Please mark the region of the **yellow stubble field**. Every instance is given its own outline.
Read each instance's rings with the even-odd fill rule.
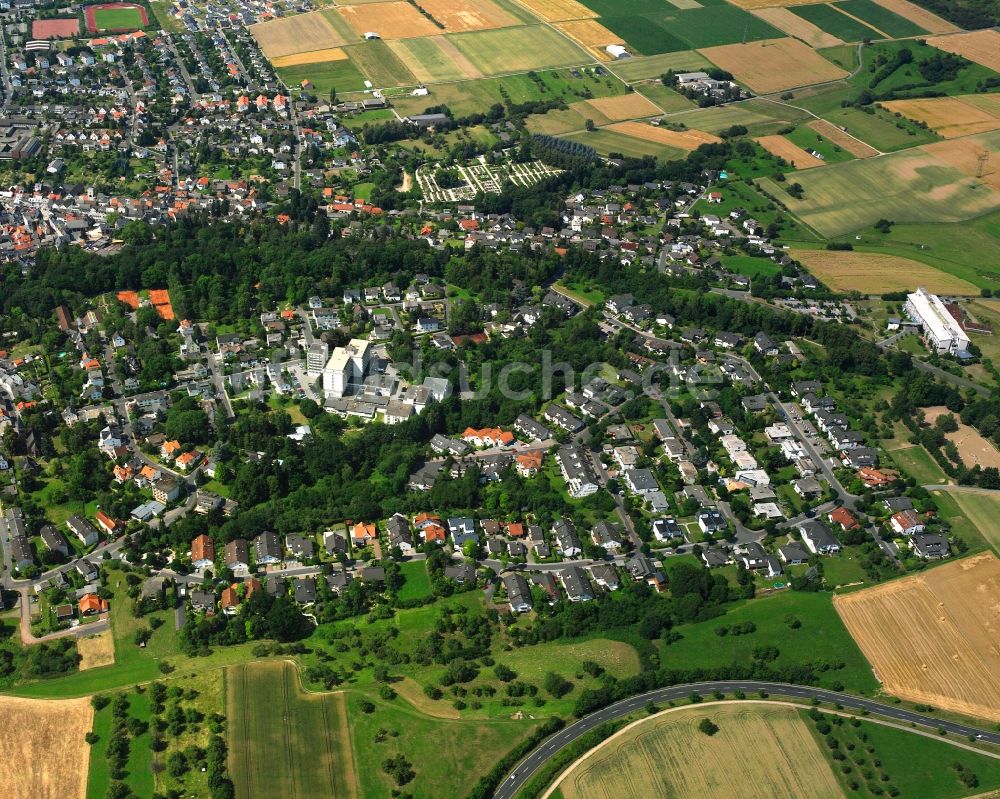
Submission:
[[[925,572],[854,593],[834,596],[834,603],[838,613],[868,659],[887,692],[912,701],[979,718],[1000,721],[1000,649],[996,646],[1000,633],[1000,561],[990,552],[941,565]]]

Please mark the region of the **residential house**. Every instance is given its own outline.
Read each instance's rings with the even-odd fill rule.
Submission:
[[[559,572],[560,580],[569,600],[573,602],[580,602],[589,601],[594,598],[593,589],[583,569],[579,567],[573,566]]]
[[[315,554],[315,543],[311,536],[305,536],[298,534],[287,534],[285,538],[285,548],[292,556],[298,560],[305,560],[313,558]]]
[[[826,526],[821,522],[813,520],[799,524],[802,542],[812,554],[832,554],[840,551],[841,545]]]
[[[529,612],[532,608],[532,599],[530,589],[526,580],[521,574],[514,572],[508,572],[501,577],[508,599],[508,604],[512,613],[520,613]]]
[[[563,557],[577,557],[582,554],[582,545],[575,526],[572,521],[562,518],[555,522],[552,529],[556,542],[559,551]]]
[[[893,514],[890,519],[890,526],[895,533],[907,536],[924,532],[925,528],[924,520],[913,510],[905,510]]]
[[[950,553],[949,545],[946,538],[940,534],[928,533],[916,533],[909,539],[909,548],[920,558],[928,560],[946,558]]]
[[[190,554],[192,565],[195,570],[201,570],[210,568],[214,565],[215,555],[215,544],[213,539],[206,534],[202,534],[193,539],[191,545]]]
[[[248,542],[242,538],[237,538],[225,544],[224,549],[224,566],[235,573],[248,571],[250,567],[250,558]]]
[[[97,530],[89,521],[78,515],[73,515],[66,522],[67,526],[74,535],[82,542],[84,546],[91,546],[97,544],[99,540],[99,534]]]
[[[414,541],[409,523],[405,517],[400,513],[396,513],[386,522],[385,526],[388,542],[390,548],[398,548],[405,555],[411,554],[414,549]]]
[[[378,536],[375,524],[362,522],[358,522],[351,528],[351,534],[352,544],[357,548],[364,548],[377,539]]]
[[[260,534],[253,540],[254,560],[258,566],[276,564],[282,561],[282,550],[280,540],[276,533],[269,531],[265,531]]]
[[[473,542],[478,543],[478,537],[475,527],[475,522],[472,518],[466,517],[455,517],[447,520],[448,529],[452,537],[453,545],[458,549],[462,549],[467,542]]]

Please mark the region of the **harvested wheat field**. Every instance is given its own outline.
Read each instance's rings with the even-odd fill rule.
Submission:
[[[268,59],[275,59],[305,52],[336,48],[348,43],[352,40],[338,32],[321,10],[288,17],[283,17],[252,25],[249,29]]]
[[[859,291],[864,294],[878,294],[896,291],[913,290],[920,285],[935,293],[975,295],[979,292],[977,287],[959,278],[924,264],[898,256],[866,252],[793,249],[790,254],[805,265],[809,271],[834,291]]]
[[[858,158],[869,158],[879,154],[878,150],[852,136],[831,122],[821,119],[809,121],[806,125],[836,145]]]
[[[932,568],[923,573],[850,594],[834,595],[834,605],[888,693],[946,710],[1000,722],[1000,561],[990,552]]]
[[[8,799],[85,799],[90,753],[84,736],[92,729],[93,711],[89,698],[69,700],[39,700],[0,696],[0,795]]]
[[[958,429],[953,432],[946,433],[945,438],[955,444],[964,465],[971,468],[977,465],[983,468],[1000,468],[1000,453],[992,442],[984,437],[974,428],[961,422],[956,418]],[[933,406],[923,409],[925,420],[932,425],[940,415],[954,415],[949,409],[943,406]]]
[[[439,22],[450,32],[460,32],[513,26],[519,24],[518,20],[489,0],[420,0],[419,5]]]
[[[798,169],[808,169],[825,165],[825,161],[812,155],[783,136],[779,135],[770,135],[756,138],[757,143],[770,153],[783,159]]]
[[[774,93],[803,86],[837,80],[846,77],[848,73],[825,59],[804,43],[794,38],[782,38],[739,44],[725,45],[698,50],[702,55],[721,68],[732,73],[736,79],[758,94]]]
[[[288,55],[272,59],[271,64],[276,68],[290,67],[334,61],[347,60],[348,56],[344,48],[336,47]]]
[[[598,13],[588,8],[576,0],[518,0],[519,4],[526,7],[542,19],[549,22],[593,18],[599,17]]]
[[[991,29],[986,29],[965,33],[956,33],[932,37],[927,40],[929,44],[940,49],[960,55],[974,62],[1000,72],[1000,33]]]
[[[78,639],[77,647],[81,658],[79,669],[84,670],[113,664],[115,660],[115,655],[113,638],[110,629],[98,634]]]
[[[637,119],[662,114],[661,110],[647,98],[639,93],[634,92],[625,95],[589,100],[572,106],[581,113],[585,113],[587,107],[594,109],[599,114],[611,121],[621,121]]]
[[[874,0],[877,4],[903,17],[929,32],[939,34],[955,32],[961,30],[956,25],[907,0]]]
[[[824,31],[817,26],[783,7],[753,8],[752,13],[788,35],[803,41],[811,47],[816,48],[832,47],[843,44],[843,40]]]
[[[393,0],[389,2],[372,3],[358,6],[343,6],[336,8],[353,30],[362,35],[368,32],[375,32],[383,39],[396,39],[438,35],[442,31],[413,6],[402,0]]]
[[[921,149],[931,154],[940,162],[956,169],[969,178],[973,179],[995,191],[1000,192],[1000,165],[996,164],[994,159],[986,165],[982,175],[976,178],[982,153],[987,152],[995,153],[1000,152],[1000,131],[993,131],[980,135],[967,138],[938,142],[923,146]]]
[[[612,58],[605,48],[610,44],[622,43],[622,39],[596,20],[592,19],[559,22],[554,26],[582,46],[600,60],[608,61]]]
[[[660,127],[656,127],[647,123],[634,121],[617,123],[608,127],[608,129],[639,139],[691,151],[706,143],[716,143],[721,141],[717,136],[698,130],[675,131]]]
[[[760,702],[710,703],[695,708],[685,707],[668,710],[629,725],[570,766],[556,785],[565,799],[644,799],[649,796],[700,799],[707,796],[832,799],[844,795],[831,768],[798,709],[787,705]],[[698,730],[700,720],[710,718],[719,728],[717,733],[709,737]]]
[[[965,97],[937,97],[931,98],[885,101],[880,104],[893,113],[899,113],[908,118],[924,123],[942,137],[948,139],[992,131],[1000,128],[1000,115],[992,113],[988,109],[965,102]]]

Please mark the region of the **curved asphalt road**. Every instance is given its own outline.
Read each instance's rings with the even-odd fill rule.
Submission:
[[[705,695],[718,691],[731,694],[739,689],[748,695],[763,690],[772,695],[810,700],[815,697],[825,702],[842,705],[846,709],[863,710],[900,722],[911,723],[937,731],[940,727],[951,734],[963,736],[977,736],[985,742],[1000,744],[1000,733],[994,732],[960,724],[909,711],[897,706],[883,704],[866,699],[818,688],[778,683],[747,681],[720,681],[676,685],[656,690],[620,701],[584,717],[551,736],[519,762],[493,794],[496,799],[511,799],[531,778],[537,770],[558,752],[584,734],[603,724],[642,709],[649,701],[659,703],[688,698],[693,691]]]

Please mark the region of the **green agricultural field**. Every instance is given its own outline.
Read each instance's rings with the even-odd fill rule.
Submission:
[[[296,667],[284,661],[235,666],[226,673],[226,698],[229,769],[239,799],[254,799],[266,796],[319,796],[341,799],[358,796],[356,775],[351,749],[346,702],[343,693],[308,696],[301,692]],[[366,739],[363,746],[371,747],[371,739]]]
[[[783,38],[785,34],[759,18],[735,6],[722,4],[684,10],[677,14],[676,20],[680,33],[693,49],[768,39]]]
[[[315,92],[322,97],[334,89],[340,92],[363,91],[365,78],[356,66],[349,59],[312,64],[300,65],[280,68],[276,70],[283,81],[290,86],[298,86],[304,80],[309,80],[314,84]]]
[[[845,161],[853,160],[854,156],[814,130],[804,125],[796,128],[785,137],[803,149],[811,149],[822,154],[825,160],[829,164],[839,163]]]
[[[718,107],[699,109],[676,113],[669,118],[673,122],[683,122],[687,127],[714,133],[718,133],[736,125],[747,126],[750,135],[763,135],[772,134],[783,128],[807,119],[809,114],[792,107],[759,99],[754,99],[744,102]]]
[[[441,46],[444,37],[421,37],[393,41],[388,46],[400,62],[405,64],[419,80],[429,83],[460,80],[468,76],[444,51]]]
[[[668,71],[673,70],[677,72],[702,70],[712,65],[698,52],[691,50],[685,50],[646,57],[637,57],[614,63],[609,68],[625,81],[636,81],[640,80],[658,78]]]
[[[569,70],[548,70],[535,73],[534,78],[524,74],[435,85],[429,87],[431,92],[427,97],[393,97],[393,105],[402,115],[418,113],[431,106],[447,105],[457,117],[485,111],[495,104],[505,102],[505,98],[516,104],[561,97],[568,105],[586,99],[621,95],[625,93],[625,86],[617,77],[608,74],[598,75],[589,69],[582,69],[579,78],[573,76]]]
[[[621,9],[613,15],[599,18],[600,23],[623,39],[628,47],[643,55],[656,55],[690,50],[693,46],[680,36],[677,28],[669,26],[663,15],[646,15],[622,13],[625,9]]]
[[[480,31],[450,35],[448,39],[485,75],[495,75],[547,68],[594,63],[594,59],[569,40],[555,32],[551,27],[543,25]]]
[[[849,72],[853,72],[858,66],[858,50],[857,45],[847,44],[832,47],[822,48],[817,50],[821,55]]]
[[[887,235],[872,231],[862,232],[859,239],[852,236],[843,240],[850,241],[856,249],[899,255],[926,263],[981,287],[995,290],[1000,288],[1000,265],[982,257],[982,253],[1000,251],[1000,211],[958,224],[933,223],[897,223]]]
[[[885,38],[872,28],[836,10],[834,5],[822,4],[792,6],[788,9],[793,13],[812,23],[824,31],[847,42],[858,42],[868,39],[874,39]]]
[[[784,591],[772,596],[753,600],[731,610],[719,617],[708,621],[674,628],[682,638],[658,649],[661,665],[671,669],[710,668],[736,663],[749,663],[754,646],[773,645],[781,652],[775,665],[807,663],[819,660],[843,662],[844,668],[821,673],[820,684],[827,687],[838,682],[843,683],[849,691],[873,696],[880,688],[870,666],[844,626],[834,608],[831,594]],[[716,628],[748,621],[756,624],[756,631],[748,635],[717,635]],[[786,617],[793,617],[801,621],[801,627],[792,630],[789,626]]]
[[[630,136],[608,130],[598,129],[599,130],[571,134],[564,137],[593,147],[599,154],[606,155],[617,153],[627,157],[642,157],[648,155],[654,156],[662,160],[683,160],[687,154],[685,150],[664,145],[656,142],[646,141]]]
[[[695,107],[695,103],[680,94],[658,82],[642,83],[635,86],[636,90],[655,104],[666,113],[690,109]]]
[[[879,219],[918,222],[956,222],[977,217],[1000,207],[1000,193],[947,163],[932,152],[919,148],[876,158],[855,160],[822,168],[792,173],[783,185],[767,178],[760,182],[773,195],[781,198],[792,212],[824,236],[840,236],[872,226]],[[967,146],[994,149],[1000,144],[1000,131],[966,139]],[[803,187],[804,197],[797,199],[788,194],[787,188],[797,183]],[[921,197],[921,203],[913,203],[913,197]]]
[[[376,88],[384,88],[400,86],[412,86],[419,82],[413,74],[383,40],[366,42],[345,48],[352,62],[371,82]]]
[[[632,0],[627,4],[605,0],[587,0],[584,4],[601,14],[600,23],[623,38],[628,46],[642,54],[649,56],[711,46],[781,37],[785,35],[759,18],[733,5],[723,2],[706,2],[682,10],[662,0]]]
[[[549,135],[557,135],[584,130],[586,122],[585,117],[577,111],[570,109],[564,110],[553,110],[541,115],[532,115],[527,118],[526,127],[532,133],[537,133]]]
[[[870,0],[844,0],[837,3],[836,7],[851,15],[860,19],[874,28],[894,38],[917,36],[928,33],[917,24],[897,14]]]
[[[130,7],[108,8],[95,9],[93,13],[95,25],[100,30],[109,30],[107,31],[141,29],[143,25],[142,15],[138,9]]]
[[[979,533],[994,550],[1000,552],[1000,529],[995,522],[1000,514],[1000,494],[981,494],[970,491],[957,490],[946,492],[934,492],[935,500],[944,512],[946,504],[941,501],[946,497]],[[953,517],[947,519],[954,524]]]

